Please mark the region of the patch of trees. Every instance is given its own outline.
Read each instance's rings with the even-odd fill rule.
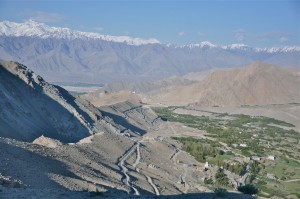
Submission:
[[[209,159],[209,157],[213,158],[223,156],[225,152],[217,148],[221,145],[213,141],[205,139],[198,139],[191,137],[171,137],[174,139],[179,141],[183,144],[182,147],[183,150],[194,156],[197,161],[204,163],[208,160],[209,163],[212,164],[216,165],[236,174],[241,175],[243,174],[245,166],[243,164],[236,162],[234,164],[227,162],[224,161],[220,159]]]
[[[197,139],[190,137],[175,137],[177,138],[172,138],[179,141],[182,143],[182,149],[190,154],[195,157],[196,160],[203,163],[206,161],[207,157],[215,157],[219,154],[225,153],[224,152],[216,147],[217,144],[215,143],[208,143],[211,142],[207,140]]]
[[[218,159],[211,159],[207,161],[211,164],[212,164],[216,165],[225,169],[229,171],[238,175],[243,175],[243,174],[245,170],[246,165],[242,164],[238,162],[226,162],[222,160]]]
[[[256,178],[258,174],[262,168],[262,167],[258,161],[253,161],[249,166],[249,170],[251,174],[249,177],[249,182],[252,183]]]
[[[214,184],[213,180],[210,178],[204,178],[204,183],[210,185],[208,184],[213,185]]]
[[[216,185],[222,186],[224,187],[228,187],[229,185],[229,179],[226,174],[225,174],[223,169],[219,168],[215,175],[215,178],[216,182],[215,180]]]

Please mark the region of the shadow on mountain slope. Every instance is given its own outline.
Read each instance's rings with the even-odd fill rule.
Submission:
[[[79,120],[72,111],[63,106],[61,103],[64,103],[69,106],[66,102],[59,102],[53,99],[43,92],[42,87],[33,82],[28,82],[27,84],[17,76],[12,74],[3,67],[0,67],[0,125],[1,123],[0,134],[1,137],[6,137],[24,141],[32,141],[42,135],[65,142],[76,142],[85,137],[90,135],[90,131],[83,122]],[[30,86],[31,83],[35,85]],[[65,99],[62,97],[61,101]]]
[[[66,98],[68,103],[72,105],[77,111],[80,114],[85,118],[85,120],[91,124],[95,123],[94,122],[94,121],[87,113],[83,111],[80,107],[75,101],[76,98],[72,95],[66,90],[62,88],[59,86],[53,85],[54,87],[58,89],[61,94]]]
[[[104,117],[106,116],[110,118],[116,123],[122,126],[127,129],[131,130],[133,132],[137,133],[141,135],[143,135],[147,132],[146,131],[138,127],[131,124],[125,119],[122,117],[118,115],[101,110],[101,112]]]
[[[1,140],[0,143],[0,152],[1,150],[0,159],[0,173],[4,176],[10,176],[14,179],[21,180],[25,185],[29,185],[30,188],[37,188],[41,189],[45,188],[51,188],[62,189],[63,187],[55,181],[51,179],[50,175],[59,175],[72,178],[79,179],[78,177],[71,172],[67,170],[66,166],[61,162],[50,157],[49,158],[49,153],[47,156],[43,156],[37,153],[27,150],[23,148],[6,143]],[[36,147],[39,148],[43,151],[43,147]]]
[[[84,197],[82,198],[87,198],[91,197],[96,198],[103,198],[124,199],[222,199],[220,198],[229,199],[255,199],[255,197],[248,195],[237,193],[232,192],[228,192],[221,197],[219,197],[214,193],[210,192],[204,193],[190,193],[186,194],[170,195],[162,195],[158,196],[150,193],[139,195],[141,196],[136,196],[131,194],[127,194],[127,193],[123,191],[110,188],[109,188],[107,192],[101,193],[103,192],[89,192],[89,193],[88,197]]]

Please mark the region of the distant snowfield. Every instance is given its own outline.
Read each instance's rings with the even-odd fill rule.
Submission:
[[[21,36],[40,37],[45,39],[48,38],[72,39],[100,39],[100,40],[116,42],[121,43],[125,43],[129,45],[133,45],[137,46],[151,44],[158,44],[160,43],[157,39],[151,38],[150,39],[134,38],[126,36],[120,36],[102,35],[98,33],[92,32],[84,32],[68,29],[70,28],[54,27],[48,26],[48,25],[31,20],[29,20],[23,23],[17,23],[6,21],[0,22],[0,35],[13,36]]]

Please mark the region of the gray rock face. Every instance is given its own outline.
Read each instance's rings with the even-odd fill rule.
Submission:
[[[0,66],[0,121],[1,127],[0,132],[0,136],[14,138],[19,140],[30,141],[42,135],[44,135],[64,141],[75,141],[87,136],[91,133],[91,119],[81,114],[82,112],[76,104],[73,97],[61,88],[52,85],[46,82],[38,75],[23,65],[13,62],[0,61]]]
[[[292,48],[260,49],[248,47],[239,48],[205,45],[176,47],[159,44],[131,45],[124,43],[109,41],[98,39],[84,39],[78,38],[74,39],[54,38],[45,38],[29,36],[18,36],[20,37],[2,35],[0,38],[0,59],[13,60],[29,65],[35,71],[45,77],[47,81],[58,82],[75,82],[98,83],[105,83],[113,81],[130,81],[153,80],[160,79],[174,75],[183,75],[192,72],[202,71],[207,69],[218,68],[244,66],[258,60],[268,63],[284,67],[300,67],[300,61],[299,60],[300,52],[298,47]]]

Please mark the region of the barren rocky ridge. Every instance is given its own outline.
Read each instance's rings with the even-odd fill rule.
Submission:
[[[273,65],[267,64],[260,62],[256,62],[243,68],[236,68],[224,70],[216,70],[210,73],[205,74],[205,77],[194,83],[187,85],[179,86],[171,88],[167,88],[160,91],[153,91],[148,94],[146,93],[145,98],[150,103],[162,103],[172,105],[179,105],[196,104],[199,106],[230,106],[253,105],[281,104],[292,103],[300,103],[300,86],[299,69],[290,70],[277,67]]]

